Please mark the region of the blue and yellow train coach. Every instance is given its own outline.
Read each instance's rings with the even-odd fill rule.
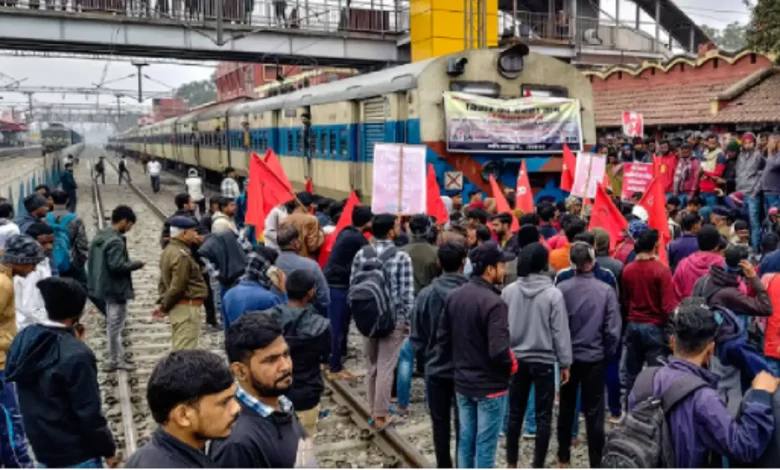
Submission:
[[[525,45],[517,45],[505,50],[493,49],[470,50],[297,90],[291,93],[237,104],[226,104],[131,130],[112,139],[111,145],[127,153],[161,158],[175,165],[197,166],[208,172],[219,173],[230,165],[246,176],[250,152],[263,153],[271,148],[279,155],[287,175],[294,184],[302,185],[308,175],[312,177],[318,193],[332,197],[345,197],[353,188],[371,196],[373,151],[375,143],[421,144],[427,146],[427,161],[433,164],[441,187],[461,187],[464,193],[474,189],[489,191],[488,178],[491,173],[506,186],[514,187],[520,163],[525,159],[533,187],[555,193],[561,167],[561,146],[542,152],[461,152],[448,150],[443,97],[444,92],[458,92],[501,100],[532,96],[546,96],[577,99],[580,107],[581,139],[570,144],[574,151],[581,150],[584,142],[595,143],[595,131],[592,88],[588,80],[576,67],[551,57],[529,52]]]

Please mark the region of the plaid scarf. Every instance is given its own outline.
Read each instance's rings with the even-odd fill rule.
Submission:
[[[247,264],[245,272],[241,279],[258,283],[265,289],[269,290],[273,287],[271,281],[266,274],[267,270],[272,266],[276,259],[275,252],[268,253],[270,250],[264,247],[257,247],[247,255]]]

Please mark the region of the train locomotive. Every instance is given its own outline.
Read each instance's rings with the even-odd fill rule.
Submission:
[[[220,105],[129,130],[110,138],[109,147],[131,156],[160,158],[170,167],[198,167],[215,178],[229,165],[246,177],[250,153],[264,154],[269,148],[275,151],[292,183],[301,186],[307,177],[312,177],[317,193],[343,199],[354,188],[370,198],[373,178],[373,146],[378,143],[401,143],[426,145],[426,161],[434,166],[440,187],[468,192],[475,189],[489,192],[488,176],[493,175],[501,184],[514,188],[520,164],[525,159],[532,187],[560,195],[557,185],[561,169],[562,140],[556,147],[537,151],[455,151],[449,146],[443,96],[446,91],[499,100],[536,96],[577,99],[581,129],[580,142],[569,142],[574,152],[583,150],[583,142],[596,143],[592,89],[589,80],[574,66],[549,56],[529,52],[527,46],[518,44],[505,49],[469,50],[297,90],[289,93],[246,102]]]
[[[72,145],[83,143],[83,136],[77,132],[59,123],[50,123],[47,128],[41,130],[41,142],[43,154],[61,150]]]

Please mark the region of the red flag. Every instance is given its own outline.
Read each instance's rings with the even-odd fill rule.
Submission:
[[[427,214],[434,217],[438,224],[445,224],[449,219],[449,214],[440,194],[440,190],[433,165],[429,163],[428,167],[426,188]]]
[[[321,268],[324,268],[335,243],[337,236],[343,229],[352,224],[352,213],[355,207],[361,205],[354,191],[352,191],[339,218],[334,231],[326,236],[318,257],[318,262]]]
[[[519,222],[509,205],[503,193],[500,189],[492,173],[490,176],[490,184],[493,198],[495,199],[497,213],[509,213],[512,218],[511,232],[516,232],[520,230]]]
[[[647,224],[650,228],[658,230],[659,234],[659,252],[658,254],[660,261],[669,266],[666,244],[672,239],[669,231],[668,218],[666,210],[666,201],[662,178],[656,176],[651,182],[639,204],[647,210],[649,216]]]
[[[563,162],[561,180],[561,189],[565,191],[571,191],[574,183],[574,173],[576,166],[576,159],[566,143],[563,144]]]
[[[289,180],[277,156],[272,149],[269,149],[264,157],[260,158],[257,154],[251,153],[257,159],[249,159],[253,162],[257,160],[262,170],[260,177],[260,183],[263,188],[263,207],[266,214],[270,212],[273,208],[288,201],[294,197],[295,193]]]
[[[627,230],[628,224],[620,211],[615,205],[607,193],[603,185],[599,184],[591,212],[591,216],[589,230],[596,228],[601,228],[608,232],[610,236],[610,250],[614,247],[624,230]]]
[[[310,193],[308,194],[313,194],[313,186],[312,179],[310,178],[306,178],[304,191]],[[313,215],[315,214],[315,209],[313,205],[310,208],[310,214]]]
[[[247,198],[247,214],[245,218],[247,224],[255,227],[257,233],[263,233],[265,219],[268,213],[275,207],[290,200],[294,195],[293,189],[284,171],[278,158],[273,151],[269,149],[265,156],[261,158],[255,153],[251,153],[249,168],[249,182]]]
[[[525,159],[523,159],[517,181],[515,207],[523,211],[524,214],[533,213],[534,209],[534,203],[527,171]]]
[[[263,188],[261,180],[263,171],[263,167],[259,157],[255,154],[252,154],[249,164],[249,179],[247,189],[247,211],[245,217],[245,224],[254,226],[258,235],[263,233],[266,214],[264,207],[263,194]]]

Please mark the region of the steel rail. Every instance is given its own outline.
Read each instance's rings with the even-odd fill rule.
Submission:
[[[122,418],[122,426],[124,437],[124,454],[125,460],[131,456],[135,451],[137,447],[137,433],[134,423],[129,382],[129,373],[124,370],[117,370],[117,388]],[[105,226],[105,218],[100,190],[97,181],[92,173],[94,166],[94,159],[90,157],[90,172],[93,183],[93,196],[96,214],[96,218],[98,229],[102,230]]]

